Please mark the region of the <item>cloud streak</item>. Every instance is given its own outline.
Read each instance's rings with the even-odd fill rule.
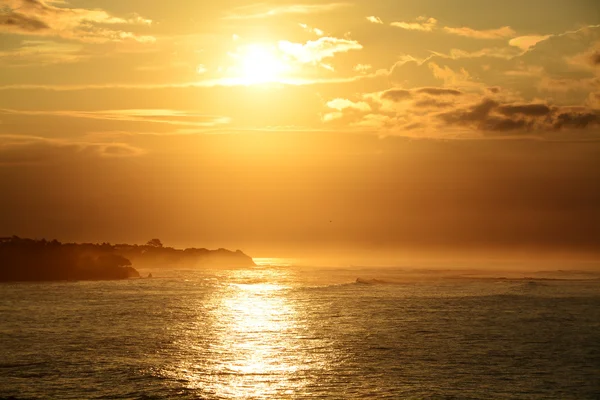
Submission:
[[[53,41],[29,40],[23,40],[20,47],[12,50],[0,51],[0,64],[7,66],[24,66],[43,65],[78,62],[90,56],[83,52],[80,44],[66,43],[60,43]]]
[[[93,119],[132,122],[138,122],[151,123],[197,127],[214,127],[229,124],[231,120],[227,117],[206,115],[177,110],[139,109],[108,110],[92,111],[41,111],[0,109],[0,114],[4,114],[28,116],[50,116]]]
[[[226,16],[226,19],[236,20],[241,19],[260,19],[273,17],[288,14],[311,14],[329,12],[341,8],[349,6],[349,3],[326,3],[324,4],[292,4],[275,6],[264,4],[250,5],[236,8],[230,15]]]
[[[35,136],[0,135],[0,166],[13,166],[39,164],[64,163],[74,159],[89,160],[90,157],[103,159],[136,157],[145,154],[144,150],[125,143],[107,143],[72,141],[64,139],[52,139]]]
[[[468,27],[444,27],[443,31],[449,34],[478,39],[501,39],[510,38],[516,36],[516,32],[509,26],[505,26],[497,29],[478,30]],[[438,29],[438,21],[436,18],[421,16],[414,22],[394,22],[390,23],[391,26],[412,31],[431,32]],[[539,41],[548,37],[534,36],[520,37],[515,40],[513,46],[523,47],[529,44],[529,47],[536,43],[530,44],[536,39]],[[367,16],[367,19],[372,18]]]

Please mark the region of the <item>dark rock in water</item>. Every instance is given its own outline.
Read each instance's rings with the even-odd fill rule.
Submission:
[[[544,283],[540,282],[531,280],[526,282],[526,286],[529,288],[535,288],[537,287],[548,286]]]
[[[376,279],[369,279],[357,278],[356,281],[357,284],[364,284],[368,285],[379,284],[385,284],[386,282],[382,280]]]
[[[149,273],[147,277],[148,278],[152,278],[153,277],[152,273]]]

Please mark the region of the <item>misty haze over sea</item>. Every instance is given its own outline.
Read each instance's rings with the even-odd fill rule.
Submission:
[[[259,260],[259,267],[238,269],[171,270],[157,269],[141,270],[142,275],[152,272],[153,278],[95,282],[12,283],[0,284],[0,355],[0,398],[31,399],[242,399],[380,398],[435,399],[597,399],[600,395],[600,289],[598,273],[548,271],[521,278],[499,279],[492,273],[364,267],[304,267],[270,265],[274,260]]]

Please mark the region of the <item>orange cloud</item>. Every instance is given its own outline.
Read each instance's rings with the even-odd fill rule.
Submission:
[[[497,29],[483,30],[477,30],[467,27],[454,28],[450,27],[444,27],[444,31],[451,34],[478,39],[501,39],[506,38],[513,37],[517,34],[513,29],[508,26],[505,26]]]
[[[551,37],[551,35],[530,35],[526,36],[522,36],[516,37],[510,40],[509,43],[512,46],[518,47],[522,50],[527,50],[539,43]]]
[[[305,44],[282,41],[279,42],[279,49],[286,54],[292,57],[302,63],[317,63],[326,58],[333,57],[336,53],[345,52],[352,50],[359,50],[363,48],[361,44],[354,40],[336,38],[332,37],[322,37],[314,41],[309,41]]]
[[[368,101],[355,101],[338,98],[327,103],[328,107],[337,110],[324,116],[323,121],[340,120],[353,127],[380,128],[391,134],[428,137],[452,137],[457,134],[466,137],[476,137],[482,135],[501,134],[517,136],[558,134],[565,130],[570,136],[575,130],[590,135],[596,134],[594,128],[600,126],[600,110],[583,106],[555,106],[542,101],[532,101],[514,100],[501,95],[499,88],[490,88],[477,92],[466,92],[445,87],[421,87],[412,89],[394,88],[361,96]]]
[[[438,22],[435,18],[427,18],[422,16],[417,18],[417,22],[393,22],[389,25],[396,27],[407,30],[427,31],[428,32],[432,31],[436,26]]]
[[[150,25],[152,21],[135,14],[128,18],[114,17],[104,10],[92,9],[57,7],[52,4],[57,2],[49,2],[41,0],[6,0],[9,7],[8,11],[0,16],[0,32],[26,35],[49,36],[56,36],[86,42],[100,42],[130,40],[147,43],[155,41],[155,37],[144,35],[139,35],[132,32],[107,28],[106,25]]]
[[[312,33],[320,37],[325,35],[325,32],[322,30],[321,29],[312,27],[306,24],[300,23],[299,26],[309,33]]]
[[[383,24],[383,22],[379,17],[375,16],[367,16],[366,18],[369,22],[377,24]]]
[[[354,109],[360,111],[364,111],[366,112],[371,110],[371,107],[365,102],[355,102],[345,99],[337,98],[326,103],[328,107],[336,110],[341,111],[345,109]]]

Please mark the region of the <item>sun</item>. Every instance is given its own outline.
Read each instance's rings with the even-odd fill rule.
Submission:
[[[288,71],[289,67],[284,60],[276,53],[276,49],[265,45],[253,44],[244,47],[238,54],[240,62],[239,70],[244,83],[249,84],[255,84],[275,82],[279,81],[284,73]]]

